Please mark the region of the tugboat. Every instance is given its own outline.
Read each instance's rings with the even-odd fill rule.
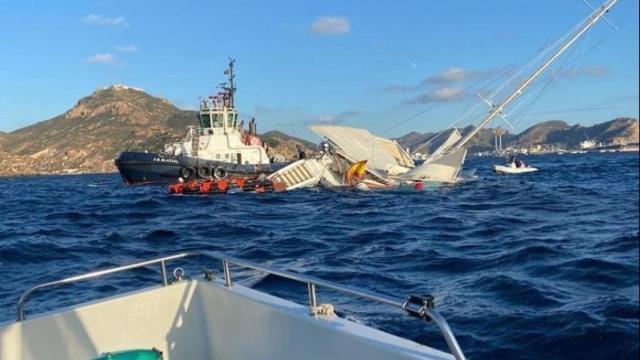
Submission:
[[[201,101],[198,117],[199,127],[190,127],[183,141],[165,145],[164,151],[158,153],[146,151],[122,151],[114,162],[126,184],[157,183],[167,183],[179,180],[204,179],[212,178],[221,179],[228,176],[241,177],[255,177],[261,174],[270,174],[287,165],[282,156],[274,156],[271,160],[266,152],[266,147],[256,133],[256,124],[253,118],[248,124],[248,128],[245,132],[243,121],[239,121],[234,102],[236,88],[234,80],[234,59],[231,59],[225,73],[228,77],[228,81],[220,85],[222,91]]]

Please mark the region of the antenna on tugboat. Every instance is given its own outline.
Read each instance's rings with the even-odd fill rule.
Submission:
[[[236,89],[235,86],[234,80],[235,76],[233,72],[234,62],[235,64],[235,59],[231,58],[229,58],[229,63],[228,67],[225,71],[224,74],[229,76],[228,77],[229,87],[222,87],[228,92],[229,98],[229,106],[234,109],[234,97]]]

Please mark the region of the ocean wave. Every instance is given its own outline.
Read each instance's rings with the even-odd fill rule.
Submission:
[[[497,176],[491,172],[491,158],[469,158],[465,167],[477,169],[474,180],[452,186],[416,191],[357,192],[352,190],[298,191],[281,194],[235,194],[231,196],[170,196],[164,186],[124,187],[116,174],[0,179],[5,186],[0,187],[0,263],[6,278],[0,285],[0,322],[14,318],[15,302],[26,288],[44,282],[93,270],[188,250],[212,250],[289,270],[372,290],[402,299],[411,294],[434,294],[437,307],[448,320],[468,358],[585,359],[638,356],[638,154],[587,155],[570,157],[536,156],[528,160],[542,171],[531,176]],[[434,324],[418,321],[381,305],[319,289],[321,301],[331,302],[343,316],[443,349],[447,348]],[[51,290],[32,299],[29,310],[38,312],[159,283],[159,271],[156,267]],[[264,276],[234,268],[234,278],[249,281],[260,289],[303,303],[308,302],[305,286],[271,276]],[[196,258],[168,263],[169,270],[182,265],[190,277],[199,277],[203,265],[220,271],[220,263]]]

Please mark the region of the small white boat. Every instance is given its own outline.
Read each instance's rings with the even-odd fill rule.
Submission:
[[[494,171],[499,174],[518,174],[536,172],[539,170],[537,168],[526,165],[524,166],[518,167],[513,163],[505,165],[493,165],[494,167]]]
[[[249,262],[208,251],[183,253],[71,277],[35,286],[26,291],[18,301],[16,322],[0,324],[0,360],[64,359],[68,360],[141,359],[165,360],[180,359],[263,359],[267,360],[320,359],[344,360],[357,359],[420,360],[466,359],[446,321],[434,308],[433,297],[426,295],[399,299]],[[322,288],[398,308],[420,319],[432,321],[440,330],[451,352],[447,353],[340,317],[334,312],[332,304],[319,304],[315,288]],[[72,283],[150,266],[159,268],[159,284],[127,293],[25,318],[25,304],[33,293]],[[232,282],[230,267],[248,269],[307,284],[309,303],[305,306]],[[173,281],[167,276],[166,263],[178,261],[187,257],[193,257],[211,266],[212,262],[222,269],[219,277],[213,270],[203,269],[202,277],[187,278],[181,267],[173,270]],[[421,323],[414,329],[423,329]]]

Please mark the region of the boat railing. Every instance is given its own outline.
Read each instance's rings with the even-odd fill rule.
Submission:
[[[431,320],[437,325],[445,340],[453,356],[458,360],[464,360],[465,356],[445,318],[434,308],[433,297],[429,296],[410,296],[405,300],[351,287],[305,275],[283,270],[276,269],[241,259],[227,256],[220,253],[209,251],[196,251],[179,253],[169,256],[138,262],[126,265],[87,273],[58,280],[37,285],[29,289],[20,297],[17,307],[17,321],[25,320],[24,309],[26,303],[33,293],[44,289],[101,277],[112,274],[153,266],[159,266],[162,286],[170,285],[167,273],[166,263],[172,261],[188,257],[202,256],[220,261],[222,266],[225,286],[232,289],[233,283],[230,265],[253,270],[306,284],[308,289],[309,305],[312,310],[318,306],[316,288],[324,288],[399,308],[410,314],[425,320]],[[212,272],[205,271],[205,276],[211,278]]]

